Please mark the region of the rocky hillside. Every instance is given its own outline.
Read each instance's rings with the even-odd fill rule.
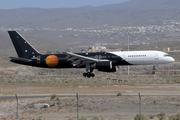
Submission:
[[[50,9],[30,8],[26,8],[7,10],[0,10],[0,26],[13,28],[17,27],[34,28],[65,28],[72,27],[76,28],[89,27],[107,24],[120,26],[131,25],[135,26],[140,25],[159,24],[162,20],[176,19],[176,20],[180,18],[180,11],[179,7],[180,1],[178,0],[132,0],[127,2],[119,4],[112,5],[108,5],[97,7],[92,7],[86,6],[88,7],[72,8],[64,8]]]

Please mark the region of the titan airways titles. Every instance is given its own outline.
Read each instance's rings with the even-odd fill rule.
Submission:
[[[117,71],[117,67],[121,65],[149,65],[164,64],[174,62],[175,60],[166,53],[161,51],[153,51],[155,50],[147,51],[129,51],[107,52],[100,52],[82,53],[78,53],[64,52],[61,54],[41,54],[26,40],[17,32],[15,31],[8,31],[14,46],[18,55],[18,59],[17,57],[10,57],[10,61],[16,63],[31,66],[46,68],[86,68],[86,72],[82,74],[85,77],[94,77],[93,70],[96,69],[99,71],[108,72],[115,72]]]

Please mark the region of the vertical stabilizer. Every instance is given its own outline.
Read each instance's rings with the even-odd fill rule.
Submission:
[[[17,32],[15,31],[8,31],[8,32],[10,36],[14,46],[18,55],[18,57],[22,58],[26,58],[29,59],[33,57],[33,56],[37,56],[40,55],[38,51],[27,41]]]

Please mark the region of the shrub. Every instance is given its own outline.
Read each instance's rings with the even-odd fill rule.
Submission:
[[[156,100],[153,101],[154,105],[156,105]]]
[[[94,115],[93,120],[99,120],[99,119],[96,115],[95,117]]]
[[[175,117],[177,116],[172,115],[170,117],[169,115],[169,120],[179,120]]]
[[[51,100],[55,99],[56,97],[56,95],[51,95]]]
[[[82,116],[82,117],[79,118],[79,120],[87,120],[87,118],[86,118]]]
[[[138,113],[134,118],[134,120],[140,120],[140,114]],[[141,120],[147,120],[147,119],[142,113],[141,116]]]
[[[42,120],[42,118],[40,117],[35,120]]]
[[[56,100],[59,101],[59,97],[56,97]]]
[[[118,94],[117,92],[117,96],[121,96],[122,95],[120,91]]]
[[[149,118],[150,119],[154,119],[154,115],[150,115]]]
[[[61,101],[59,100],[57,103],[57,105],[61,105]]]
[[[180,120],[180,113],[179,111],[176,115],[177,120]]]
[[[180,113],[179,111],[176,115],[172,115],[168,117],[169,119],[170,120],[180,120]]]
[[[165,116],[165,113],[161,112],[156,116],[160,119],[158,120],[164,120]]]

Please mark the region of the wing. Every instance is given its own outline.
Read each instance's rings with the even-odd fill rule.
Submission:
[[[79,67],[87,64],[90,64],[103,61],[110,61],[108,60],[96,59],[89,57],[84,56],[73,53],[67,52],[62,52],[67,55],[68,62],[69,61],[71,61],[74,67],[75,66]]]

